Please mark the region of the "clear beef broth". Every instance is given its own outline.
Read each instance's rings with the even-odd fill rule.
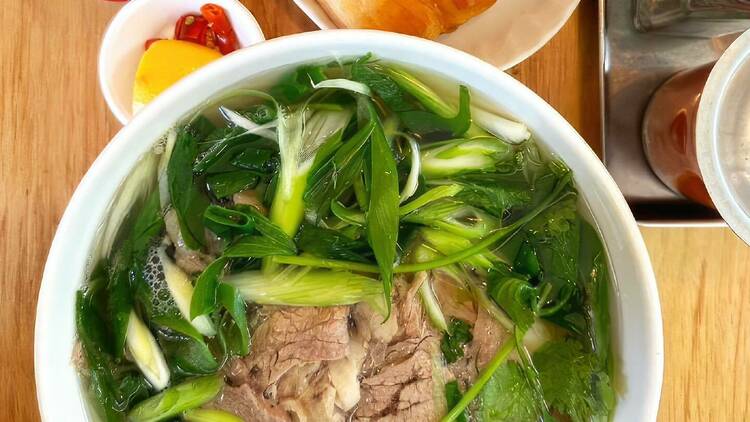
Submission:
[[[81,371],[104,420],[139,420],[233,416],[246,420],[457,420],[533,420],[551,416],[563,420],[570,414],[603,417],[613,411],[606,253],[566,166],[539,148],[524,125],[476,108],[485,105],[470,89],[366,58],[297,68],[256,79],[205,104],[199,112],[176,126],[121,190],[95,256],[92,275],[78,297],[78,331],[85,363]],[[155,259],[161,275],[146,283],[146,259]]]

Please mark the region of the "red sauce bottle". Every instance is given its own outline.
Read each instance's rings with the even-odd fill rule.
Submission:
[[[678,73],[662,85],[654,94],[644,116],[643,131],[644,151],[653,171],[670,189],[683,195],[691,200],[711,208],[715,208],[701,177],[696,152],[696,119],[702,92],[714,64],[713,63]]]

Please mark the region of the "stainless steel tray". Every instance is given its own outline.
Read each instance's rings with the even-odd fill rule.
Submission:
[[[600,0],[600,35],[603,149],[605,164],[624,194],[638,222],[645,225],[712,226],[724,224],[717,212],[691,202],[667,188],[652,172],[644,156],[642,146],[641,125],[643,114],[653,92],[667,79],[678,71],[696,67],[716,60],[736,36],[699,37],[688,31],[663,31],[651,33],[638,32],[634,24],[634,0]],[[750,21],[730,23],[736,28],[724,32],[729,33],[750,27]],[[737,25],[747,25],[741,28]]]

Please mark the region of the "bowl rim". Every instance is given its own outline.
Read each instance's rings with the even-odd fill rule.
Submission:
[[[147,12],[153,8],[164,10],[164,0],[130,0],[117,12],[107,25],[101,40],[97,61],[97,77],[100,90],[108,107],[117,120],[123,125],[127,124],[134,116],[130,109],[122,106],[115,90],[107,76],[113,73],[112,69],[115,65],[111,60],[110,51],[118,48],[118,41],[127,32],[126,28],[140,15]],[[260,26],[252,13],[239,0],[215,0],[214,2],[226,10],[228,17],[233,21],[233,26],[242,25],[242,31],[238,31],[238,40],[243,48],[265,41],[265,36]],[[186,8],[185,4],[178,7]]]
[[[634,340],[628,362],[635,359],[641,379],[636,379],[639,388],[627,390],[624,394],[634,394],[632,414],[625,415],[632,420],[655,420],[658,411],[663,373],[663,339],[661,313],[656,281],[643,238],[623,196],[597,156],[569,123],[548,104],[520,82],[489,64],[453,48],[410,36],[369,30],[330,30],[291,35],[260,43],[214,62],[185,78],[157,98],[117,134],[98,156],[77,187],[63,215],[53,240],[45,267],[37,304],[34,359],[39,410],[43,420],[54,420],[57,414],[85,416],[81,386],[70,361],[74,340],[73,295],[64,296],[78,289],[85,273],[96,230],[91,221],[101,222],[117,188],[143,154],[151,148],[156,139],[198,105],[200,99],[212,96],[241,80],[281,67],[343,55],[349,56],[371,52],[384,59],[423,68],[487,92],[493,88],[505,91],[504,103],[516,102],[525,109],[517,114],[531,127],[548,127],[560,136],[559,144],[542,141],[548,147],[567,148],[566,163],[581,167],[576,173],[590,176],[589,186],[579,189],[583,196],[589,196],[607,206],[594,214],[597,221],[602,220],[612,227],[611,239],[603,237],[607,248],[631,259],[617,268],[633,275],[628,281],[635,290],[633,295],[617,291],[618,303],[634,300],[643,307],[628,317],[643,320],[642,332],[629,334]],[[248,71],[248,63],[258,68]],[[626,318],[620,324],[632,324]]]
[[[701,176],[710,196],[721,216],[732,231],[746,243],[750,244],[750,216],[739,199],[732,180],[733,169],[727,167],[723,158],[719,139],[722,135],[722,115],[727,98],[731,98],[735,75],[748,65],[750,54],[750,29],[734,40],[712,68],[701,95],[696,120],[696,152]],[[737,148],[736,153],[741,154],[741,150]],[[732,138],[737,139],[736,133]]]

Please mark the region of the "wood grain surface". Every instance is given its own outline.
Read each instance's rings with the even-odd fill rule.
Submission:
[[[0,282],[0,421],[33,421],[39,418],[34,386],[33,343],[36,298],[46,255],[56,226],[73,191],[90,164],[119,127],[99,94],[96,76],[96,58],[100,38],[107,23],[121,5],[100,0],[2,0],[0,20],[5,35],[0,38],[0,246],[0,266],[5,274]],[[750,363],[750,325],[744,322],[750,315],[750,250],[727,229],[642,229],[657,273],[664,321],[666,352],[666,367],[660,415],[661,421],[750,421]],[[598,151],[600,132],[598,74],[597,10],[595,0],[585,0],[560,33],[542,50],[509,72],[534,90],[560,111]],[[288,0],[245,0],[269,38],[317,28]]]

